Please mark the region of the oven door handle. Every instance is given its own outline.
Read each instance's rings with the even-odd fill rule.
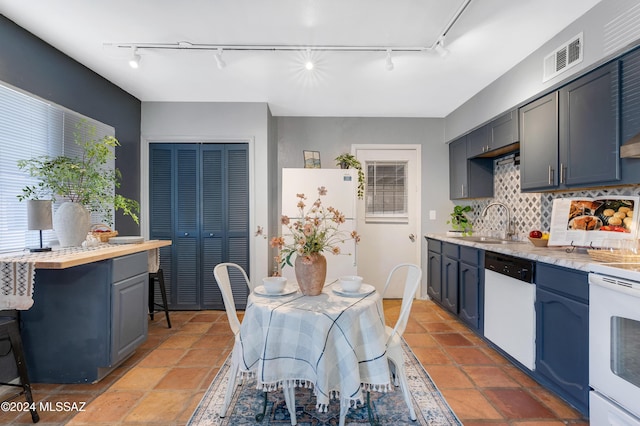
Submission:
[[[627,294],[635,297],[640,298],[640,288],[636,288],[630,287],[633,283],[623,280],[597,274],[593,273],[589,273],[588,280],[590,285],[595,285],[614,291]]]

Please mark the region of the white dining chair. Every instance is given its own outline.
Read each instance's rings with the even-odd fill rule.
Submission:
[[[415,295],[421,280],[422,272],[421,268],[414,264],[408,263],[403,263],[395,266],[389,274],[381,295],[382,300],[390,285],[394,280],[396,274],[400,274],[406,271],[402,302],[399,316],[394,327],[385,325],[387,356],[392,365],[392,370],[395,386],[400,386],[406,403],[409,410],[410,418],[414,422],[417,418],[411,400],[404,365],[402,342],[402,336],[405,330],[408,320],[409,315]],[[349,406],[348,401],[341,400],[340,415],[339,425],[343,426]]]
[[[223,263],[217,264],[215,268],[217,268],[221,277],[229,281],[230,281],[230,274],[233,274],[234,270],[238,272],[244,279],[249,290],[253,291],[255,287],[254,282],[250,281],[244,269],[239,265],[235,263],[225,262]],[[215,274],[215,269],[214,270],[214,276]]]
[[[230,327],[234,335],[235,340],[231,356],[231,365],[229,373],[229,380],[224,402],[220,413],[220,417],[225,417],[230,404],[237,381],[241,358],[242,349],[240,339],[240,330],[241,324],[237,314],[229,276],[229,267],[240,270],[252,292],[253,288],[245,272],[239,265],[232,263],[220,263],[214,267],[213,273],[216,281],[221,292]],[[297,424],[295,409],[295,388],[283,388],[284,399],[290,414],[292,426]]]
[[[394,327],[386,326],[387,344],[387,357],[393,365],[394,385],[400,385],[406,403],[409,409],[410,419],[414,422],[417,418],[411,400],[404,364],[402,342],[402,336],[405,331],[414,298],[421,281],[422,273],[421,268],[414,264],[404,263],[394,267],[390,273],[382,293],[383,298],[392,281],[394,275],[406,269],[406,275],[400,313],[398,318]]]

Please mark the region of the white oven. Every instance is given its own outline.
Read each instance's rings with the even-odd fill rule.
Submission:
[[[590,414],[591,424],[622,425],[640,426],[640,264],[592,264],[589,276],[590,291],[589,322],[589,379],[592,390],[590,397]]]

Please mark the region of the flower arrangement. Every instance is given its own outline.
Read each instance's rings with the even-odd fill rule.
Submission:
[[[302,263],[310,263],[312,255],[326,251],[335,255],[340,254],[339,243],[343,242],[348,238],[354,239],[356,243],[360,242],[360,237],[355,230],[349,234],[338,229],[340,225],[346,221],[343,213],[332,207],[323,207],[321,197],[327,194],[327,189],[323,186],[318,188],[319,195],[306,212],[305,208],[307,207],[305,194],[296,194],[298,199],[299,219],[293,220],[284,214],[281,218],[281,223],[288,227],[293,239],[292,244],[285,244],[285,237],[272,237],[270,245],[279,249],[279,255],[275,259],[283,269],[286,265],[293,266],[291,259],[293,255],[302,256]]]

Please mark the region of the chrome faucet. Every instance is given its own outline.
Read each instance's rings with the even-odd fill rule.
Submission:
[[[492,202],[487,205],[483,210],[481,214],[482,217],[486,217],[488,209],[493,206],[501,206],[505,209],[507,217],[506,228],[504,232],[504,239],[508,239],[515,234],[512,230],[511,215],[510,208],[506,204],[499,202]]]

